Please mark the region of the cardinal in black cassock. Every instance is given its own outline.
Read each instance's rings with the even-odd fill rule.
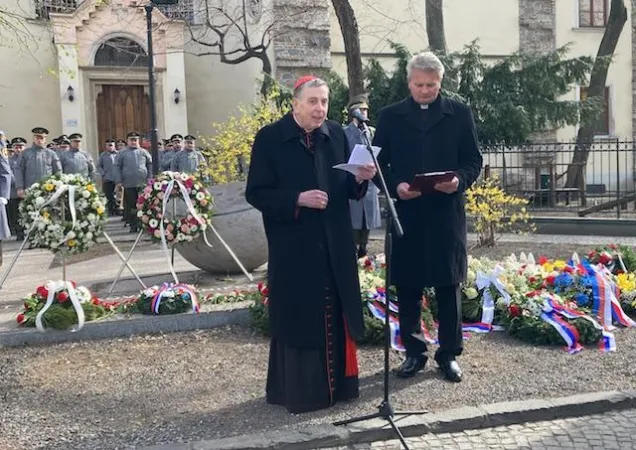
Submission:
[[[293,414],[330,407],[339,401],[358,397],[358,367],[355,341],[363,336],[364,328],[355,247],[349,209],[349,199],[362,199],[375,172],[373,165],[363,167],[356,176],[332,167],[349,159],[349,146],[340,124],[326,120],[329,90],[325,81],[308,75],[298,80],[294,86],[293,110],[275,123],[265,126],[256,135],[252,151],[246,191],[246,200],[262,213],[269,250],[268,273],[269,311],[271,339],[266,392],[267,403],[283,405]]]

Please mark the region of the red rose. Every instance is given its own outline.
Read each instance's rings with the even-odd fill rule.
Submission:
[[[364,265],[368,267],[372,265],[372,264],[371,260],[367,258],[366,260],[365,258]]]
[[[531,291],[527,293],[526,292],[526,297],[530,297],[528,298],[534,297],[538,294],[537,291]]]
[[[616,250],[618,248],[617,244],[612,243],[611,245],[610,243],[608,247],[613,250]]]
[[[517,317],[521,315],[521,308],[517,305],[513,304],[508,308],[509,310],[509,312],[512,317]]]
[[[570,273],[570,274],[574,272],[574,269],[570,266],[566,266],[563,268],[563,272]]]
[[[264,285],[264,283],[263,282],[259,282],[257,285],[257,288],[259,292],[262,292]]]
[[[94,296],[91,300],[91,303],[94,305],[99,305],[100,303],[99,299],[95,297]]]
[[[593,259],[597,254],[598,253],[594,250],[593,250],[588,253],[588,257],[589,259]]]
[[[612,261],[613,260],[612,256],[607,253],[608,252],[604,252],[600,254],[599,262],[604,265],[606,265]]]
[[[540,256],[538,260],[538,264],[541,265],[542,265],[548,262],[549,261],[547,257],[543,256]]]
[[[44,286],[40,286],[36,289],[36,293],[39,297],[43,298],[47,298],[48,296],[48,291]]]
[[[26,319],[25,318],[24,314],[21,313],[17,315],[16,320],[18,324],[20,324],[24,323]]]
[[[66,291],[62,291],[57,294],[57,298],[58,302],[62,303],[66,302],[69,298],[69,296],[67,292]]]
[[[554,284],[555,278],[555,276],[553,275],[548,275],[550,276],[546,277],[545,282],[548,284]]]
[[[535,283],[537,281],[536,277],[532,276],[530,277],[529,277],[528,281],[531,283]]]
[[[261,292],[262,296],[267,297],[269,293],[268,288],[266,285]]]

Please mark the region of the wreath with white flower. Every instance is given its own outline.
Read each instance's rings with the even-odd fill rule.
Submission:
[[[150,180],[137,199],[137,216],[140,220],[143,228],[151,237],[153,241],[170,243],[189,242],[193,240],[206,230],[211,220],[213,203],[212,198],[196,175],[184,173],[164,171],[155,178]],[[173,208],[168,205],[170,201],[182,201],[185,206],[184,214],[171,214]]]
[[[49,249],[55,253],[64,252],[68,254],[75,254],[87,251],[102,233],[105,220],[105,199],[98,191],[93,182],[77,174],[55,174],[29,187],[25,192],[25,196],[19,207],[21,225],[29,232],[28,238],[32,247]]]

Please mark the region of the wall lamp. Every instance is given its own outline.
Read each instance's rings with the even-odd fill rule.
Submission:
[[[178,104],[180,102],[180,98],[181,94],[180,90],[177,88],[176,90],[175,88],[173,95],[174,93],[174,100],[175,104]]]

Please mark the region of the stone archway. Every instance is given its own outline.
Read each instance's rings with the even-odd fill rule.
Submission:
[[[98,48],[93,59],[93,66],[134,67],[147,67],[148,59],[146,50],[137,42],[129,38],[121,36],[117,36],[109,39],[101,44]]]

